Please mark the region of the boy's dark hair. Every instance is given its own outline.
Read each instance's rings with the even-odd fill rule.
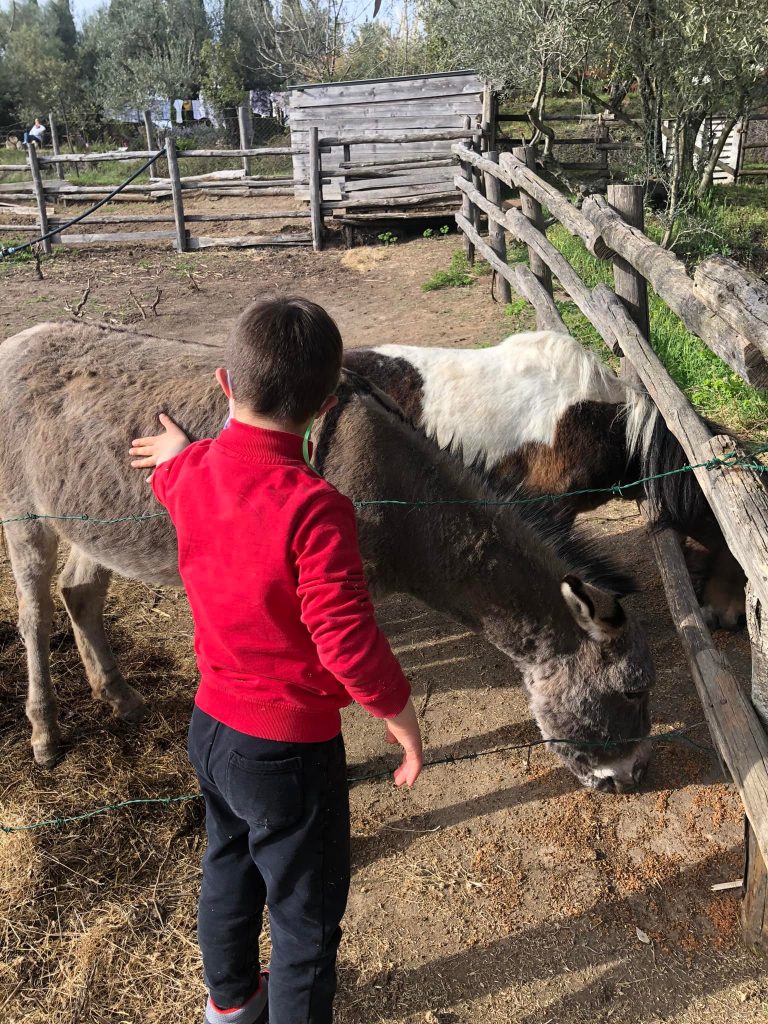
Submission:
[[[321,306],[304,298],[278,295],[258,298],[239,317],[226,342],[226,364],[235,400],[257,413],[300,423],[316,412],[325,398],[336,390],[340,375],[342,355],[342,340],[336,323]]]

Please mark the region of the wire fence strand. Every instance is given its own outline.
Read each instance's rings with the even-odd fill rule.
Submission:
[[[519,498],[491,498],[381,499],[352,499],[353,505],[359,509],[375,506],[387,506],[418,507],[477,505],[494,507],[531,505],[535,503],[554,502],[592,494],[609,494],[621,498],[628,492],[647,483],[700,469],[711,471],[720,468],[749,470],[760,473],[768,473],[768,466],[756,461],[754,456],[768,453],[768,445],[764,445],[745,455],[735,452],[729,455],[694,464],[686,464],[671,470],[638,478],[632,481],[594,488],[583,488],[562,493],[530,496]],[[39,520],[51,520],[81,522],[99,525],[112,525],[131,522],[139,523],[158,518],[168,518],[165,511],[137,513],[105,518],[84,513],[76,514],[60,514],[26,511],[0,521],[0,526],[22,522],[33,522]]]
[[[520,750],[531,750],[537,747],[558,744],[606,751],[611,749],[637,743],[681,743],[710,754],[715,752],[713,747],[693,741],[688,734],[708,724],[703,720],[686,727],[644,737],[597,741],[566,739],[542,739],[521,743],[498,746],[491,749],[446,756],[425,761],[423,770]],[[167,809],[172,806],[202,799],[202,793],[192,793],[175,796],[136,798],[103,805],[84,812],[65,816],[55,816],[20,825],[0,824],[0,833],[10,834],[36,831],[48,828],[59,828],[132,807],[143,806],[161,806]],[[388,777],[392,771],[391,767],[379,771],[346,777],[348,785],[377,780]]]

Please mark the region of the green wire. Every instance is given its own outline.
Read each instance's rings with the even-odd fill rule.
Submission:
[[[552,502],[592,494],[611,494],[620,498],[627,491],[646,483],[703,468],[711,471],[720,467],[746,469],[761,473],[768,473],[768,466],[750,460],[752,456],[733,454],[720,458],[716,458],[697,464],[689,464],[661,473],[643,477],[633,481],[597,488],[585,488],[562,493],[510,499],[489,499],[455,498],[419,500],[395,499],[353,499],[354,506],[358,508],[389,505],[411,507],[422,507],[450,505],[517,506],[541,502]],[[100,525],[111,525],[127,522],[140,523],[148,520],[167,516],[167,512],[162,511],[107,518],[92,517],[88,513],[68,515],[45,514],[28,512],[0,521],[0,526],[13,523],[46,520],[75,521]],[[303,450],[305,460],[310,467],[308,451],[309,429],[304,439]],[[768,453],[768,444],[754,451],[752,455]]]
[[[441,765],[457,763],[502,753],[550,744],[559,744],[607,750],[612,747],[641,742],[661,743],[668,742],[680,742],[709,753],[713,748],[694,742],[686,734],[707,724],[704,720],[680,730],[673,730],[653,736],[618,740],[586,741],[563,739],[542,739],[519,744],[513,744],[461,755],[447,756],[425,762],[423,766],[424,770]],[[51,827],[60,827],[133,806],[161,805],[167,808],[172,805],[202,799],[201,792],[170,797],[138,798],[100,806],[89,811],[69,816],[54,817],[23,825],[13,826],[0,824],[0,832],[7,834],[29,832]],[[384,770],[359,776],[349,776],[346,781],[350,784],[378,779],[389,776],[391,769]]]

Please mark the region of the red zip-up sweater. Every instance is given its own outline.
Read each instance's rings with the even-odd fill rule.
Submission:
[[[340,732],[340,709],[355,700],[377,717],[392,717],[404,709],[411,688],[377,624],[361,564],[352,503],[303,464],[301,437],[254,427],[232,420],[217,439],[197,441],[156,470],[151,480],[155,496],[167,509],[177,531],[180,571],[195,622],[195,650],[201,677],[195,703],[205,712],[235,730],[266,739],[293,742],[326,741]]]

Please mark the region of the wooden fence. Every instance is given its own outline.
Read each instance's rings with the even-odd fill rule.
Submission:
[[[242,170],[182,176],[179,169],[179,154],[174,136],[168,135],[162,150],[62,154],[55,134],[53,155],[40,155],[34,145],[27,147],[27,164],[0,164],[0,171],[28,171],[30,181],[0,182],[0,202],[35,202],[37,211],[36,224],[0,224],[0,231],[51,236],[41,243],[44,252],[49,253],[53,244],[84,246],[94,243],[129,244],[164,241],[172,242],[179,252],[217,246],[322,246],[321,206],[312,197],[308,208],[262,209],[256,205],[246,212],[186,212],[184,199],[192,194],[213,197],[248,197],[256,200],[268,197],[294,198],[295,177],[257,177],[250,172],[253,158],[284,158],[296,154],[295,146],[252,148],[247,108],[240,109],[240,149],[207,149],[183,150],[184,159],[242,159]],[[105,162],[145,161],[155,153],[166,160],[168,176],[158,179],[155,161],[147,167],[150,180],[125,184],[110,200],[164,200],[170,202],[172,211],[160,213],[88,215],[83,222],[89,226],[131,225],[131,230],[99,233],[56,232],[56,228],[67,223],[68,218],[52,216],[51,201],[99,202],[111,196],[117,186],[82,184],[65,181],[63,167],[81,168]],[[310,231],[279,234],[217,235],[192,234],[189,229],[200,223],[277,220],[307,220]],[[319,192],[320,159],[315,131],[305,155],[314,170],[306,184],[311,194]],[[151,123],[146,119],[147,144],[155,144]],[[44,169],[56,169],[57,177],[42,177]],[[23,216],[26,211],[21,206],[13,210],[14,216]],[[135,224],[152,225],[152,229],[133,229]]]
[[[622,371],[642,383],[682,447],[709,502],[731,550],[747,574],[748,625],[753,653],[751,701],[744,693],[722,653],[717,650],[702,618],[676,537],[668,532],[653,535],[653,543],[669,604],[716,747],[741,796],[746,816],[746,853],[742,897],[742,919],[745,938],[754,947],[768,948],[768,583],[768,494],[757,471],[726,467],[718,460],[743,454],[729,436],[713,436],[667,373],[648,340],[647,281],[690,329],[750,384],[768,385],[768,287],[760,279],[719,256],[704,261],[691,279],[682,263],[643,234],[642,185],[610,186],[607,201],[598,196],[586,200],[581,211],[536,173],[534,152],[525,146],[507,154],[479,154],[459,143],[452,148],[462,167],[454,181],[462,199],[462,211],[456,215],[470,261],[478,251],[501,277],[508,296],[510,287],[534,304],[540,328],[565,329],[553,297],[552,275],[599,332],[611,351],[622,353]],[[613,261],[614,290],[603,284],[590,289],[545,235],[542,206],[597,257]],[[506,261],[506,233],[528,247],[530,266],[509,267]],[[502,183],[520,192],[521,209],[507,208],[500,200]],[[481,214],[488,220],[487,235],[480,233]]]
[[[427,132],[379,132],[375,137],[374,153],[371,152],[371,134],[350,134],[319,138],[319,147],[322,163],[323,211],[344,224],[404,217],[438,216],[453,212],[457,203],[453,181],[455,162],[449,148],[456,140],[464,140],[479,152],[485,132],[466,115],[463,126]],[[343,151],[343,161],[335,163],[330,174],[326,173],[325,160],[337,147]],[[438,142],[449,147],[446,153],[424,154],[423,145]],[[377,155],[383,147],[384,155]]]
[[[403,197],[403,181],[397,179],[395,171],[406,157],[422,177],[421,183],[433,184],[439,181],[446,192],[452,191],[451,131],[460,130],[467,115],[479,124],[483,110],[486,85],[474,70],[294,86],[289,89],[287,112],[292,144],[307,149],[309,128],[316,127],[325,144],[324,153],[325,198],[329,200],[338,199],[337,209],[349,201],[357,210],[364,199],[378,198],[365,193],[390,189],[385,198]],[[344,135],[355,136],[355,161],[360,167],[348,168],[349,158],[343,146],[333,141]],[[307,159],[300,154],[293,157],[295,179],[307,178]],[[307,187],[297,186],[297,198],[307,198]],[[378,174],[350,174],[349,171],[366,171],[376,167]]]
[[[56,178],[43,178],[41,168],[115,161],[151,160],[153,153],[143,151],[40,156],[33,147],[28,150],[27,165],[4,165],[16,169],[26,166],[32,178],[29,182],[0,183],[0,200],[35,201],[37,210],[36,224],[0,224],[0,232],[52,235],[42,245],[50,253],[52,244],[85,246],[95,242],[122,244],[168,241],[180,252],[212,246],[283,246],[311,244],[316,251],[324,246],[326,218],[332,217],[344,223],[404,216],[439,216],[452,214],[457,204],[453,179],[455,163],[450,151],[434,159],[423,154],[423,145],[436,142],[449,146],[461,139],[479,155],[489,134],[466,116],[463,126],[426,132],[377,132],[374,142],[388,154],[397,146],[400,157],[370,155],[371,135],[320,136],[318,127],[308,128],[306,153],[294,147],[244,148],[233,150],[184,150],[184,158],[242,158],[243,172],[215,172],[211,175],[181,177],[175,140],[171,135],[156,158],[167,161],[168,177],[126,184],[119,195],[137,200],[168,200],[171,212],[88,214],[84,221],[88,226],[131,225],[131,230],[81,234],[55,229],[67,223],[62,216],[54,218],[49,207],[50,200],[104,201],[116,187],[80,185]],[[282,196],[293,199],[296,185],[306,186],[309,203],[293,209],[265,210],[257,208],[247,212],[187,212],[184,201],[188,195],[265,197]],[[308,220],[310,234],[288,233],[271,235],[201,236],[190,234],[190,226],[203,222],[290,219]],[[252,177],[247,162],[254,157],[281,157],[301,155],[307,179]],[[344,153],[343,181],[347,183],[340,196],[338,167],[327,175],[324,162],[336,147]],[[371,159],[351,159],[358,147]],[[220,175],[238,173],[238,180],[224,181]],[[133,228],[135,224],[152,226],[145,230]]]
[[[751,178],[764,179],[768,178],[768,114],[753,115],[744,121],[740,137],[739,157],[735,180],[740,181]],[[755,157],[757,162],[752,162]]]
[[[43,251],[49,253],[53,244],[81,246],[98,242],[135,244],[150,241],[172,241],[179,252],[213,246],[274,245],[287,246],[311,244],[320,232],[320,225],[312,221],[312,209],[253,210],[241,213],[185,213],[184,196],[192,193],[225,196],[249,196],[255,198],[282,196],[293,198],[293,179],[243,177],[227,182],[220,179],[180,175],[175,140],[169,135],[163,152],[168,168],[168,177],[147,183],[132,183],[124,186],[119,194],[141,200],[158,199],[171,201],[172,215],[149,213],[136,215],[114,214],[107,216],[89,215],[84,223],[91,225],[173,224],[173,229],[116,231],[89,233],[55,232],[42,243]],[[62,217],[49,217],[49,200],[64,199],[81,202],[106,199],[115,190],[115,186],[78,185],[56,179],[43,179],[41,169],[66,164],[85,164],[106,161],[132,161],[147,157],[145,151],[41,156],[31,146],[27,152],[31,183],[0,183],[0,200],[34,200],[37,205],[37,223],[33,229],[30,225],[0,224],[0,231],[46,234],[67,221]],[[310,221],[311,234],[221,236],[191,235],[188,227],[196,223],[272,219],[301,219]],[[184,158],[228,158],[281,157],[292,153],[290,146],[225,150],[185,150]]]

